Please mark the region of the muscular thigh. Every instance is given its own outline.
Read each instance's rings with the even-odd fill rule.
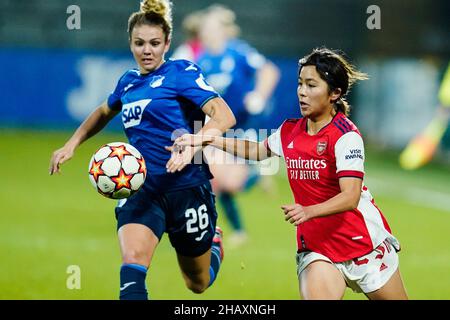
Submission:
[[[408,298],[402,279],[398,267],[394,274],[390,278],[387,283],[377,290],[366,294],[367,297],[372,300],[407,300]]]
[[[332,300],[342,299],[346,288],[346,283],[340,271],[329,261],[321,260],[318,258],[314,258],[307,262],[308,258],[307,256],[304,261],[306,262],[306,266],[301,266],[302,261],[300,261],[301,270],[299,272],[299,287],[302,298],[307,300],[316,299],[334,299]],[[310,253],[310,255],[314,255],[316,253]]]

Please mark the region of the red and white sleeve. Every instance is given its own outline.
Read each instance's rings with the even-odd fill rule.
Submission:
[[[264,144],[269,151],[270,149],[270,151],[278,156],[283,157],[283,153],[281,139],[281,126],[280,126],[275,133],[271,134],[268,138],[264,140]]]
[[[335,146],[335,150],[336,164],[337,170],[336,172],[339,178],[344,177],[354,177],[363,179],[364,175],[364,159],[365,161],[364,145],[362,137],[357,133],[352,131],[347,133],[340,137]]]

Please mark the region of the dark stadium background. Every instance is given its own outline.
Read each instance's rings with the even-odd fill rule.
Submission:
[[[61,146],[80,122],[114,87],[119,76],[134,64],[127,42],[126,25],[129,14],[139,8],[137,0],[0,0],[0,161],[2,188],[0,195],[0,253],[3,257],[0,269],[0,299],[116,299],[119,259],[113,213],[114,203],[99,196],[89,184],[86,169],[90,156],[103,143],[124,139],[118,118],[101,134],[82,146],[73,160],[64,166],[62,176],[49,178],[47,168],[51,152]],[[407,289],[412,299],[450,299],[450,250],[450,129],[445,135],[432,162],[419,170],[408,172],[399,168],[398,155],[412,137],[428,123],[437,108],[439,84],[450,58],[450,2],[445,0],[384,0],[378,1],[356,0],[226,0],[217,1],[235,10],[242,37],[280,66],[282,77],[271,106],[261,117],[261,127],[268,129],[277,128],[284,118],[298,117],[298,104],[296,95],[298,59],[319,45],[343,50],[362,71],[369,73],[371,79],[355,87],[349,98],[354,108],[351,116],[363,133],[367,146],[367,182],[403,246],[400,259]],[[150,293],[154,299],[297,299],[298,293],[295,272],[295,231],[282,221],[279,205],[293,201],[281,167],[272,193],[267,195],[260,187],[240,196],[239,201],[245,212],[244,221],[249,227],[251,241],[239,250],[229,250],[217,284],[203,296],[193,295],[184,288],[170,244],[166,238],[158,249],[149,279]],[[205,0],[174,0],[174,31],[172,49],[184,40],[180,22],[187,13],[217,2]],[[69,265],[79,265],[82,272],[82,289],[70,290],[66,285]],[[81,10],[81,30],[67,30],[67,7],[76,4]],[[369,30],[366,23],[371,14],[366,11],[371,4],[381,9],[381,30]],[[345,299],[364,298],[349,292]]]

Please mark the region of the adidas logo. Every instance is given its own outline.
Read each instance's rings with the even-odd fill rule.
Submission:
[[[293,149],[294,148],[293,141],[287,146],[287,149]]]
[[[379,270],[380,272],[388,268],[384,263],[382,263]]]

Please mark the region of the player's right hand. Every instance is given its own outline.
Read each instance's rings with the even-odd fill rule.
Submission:
[[[52,175],[55,173],[60,173],[60,165],[72,158],[74,153],[73,149],[67,147],[63,147],[53,152],[52,156],[50,161],[49,174]]]

